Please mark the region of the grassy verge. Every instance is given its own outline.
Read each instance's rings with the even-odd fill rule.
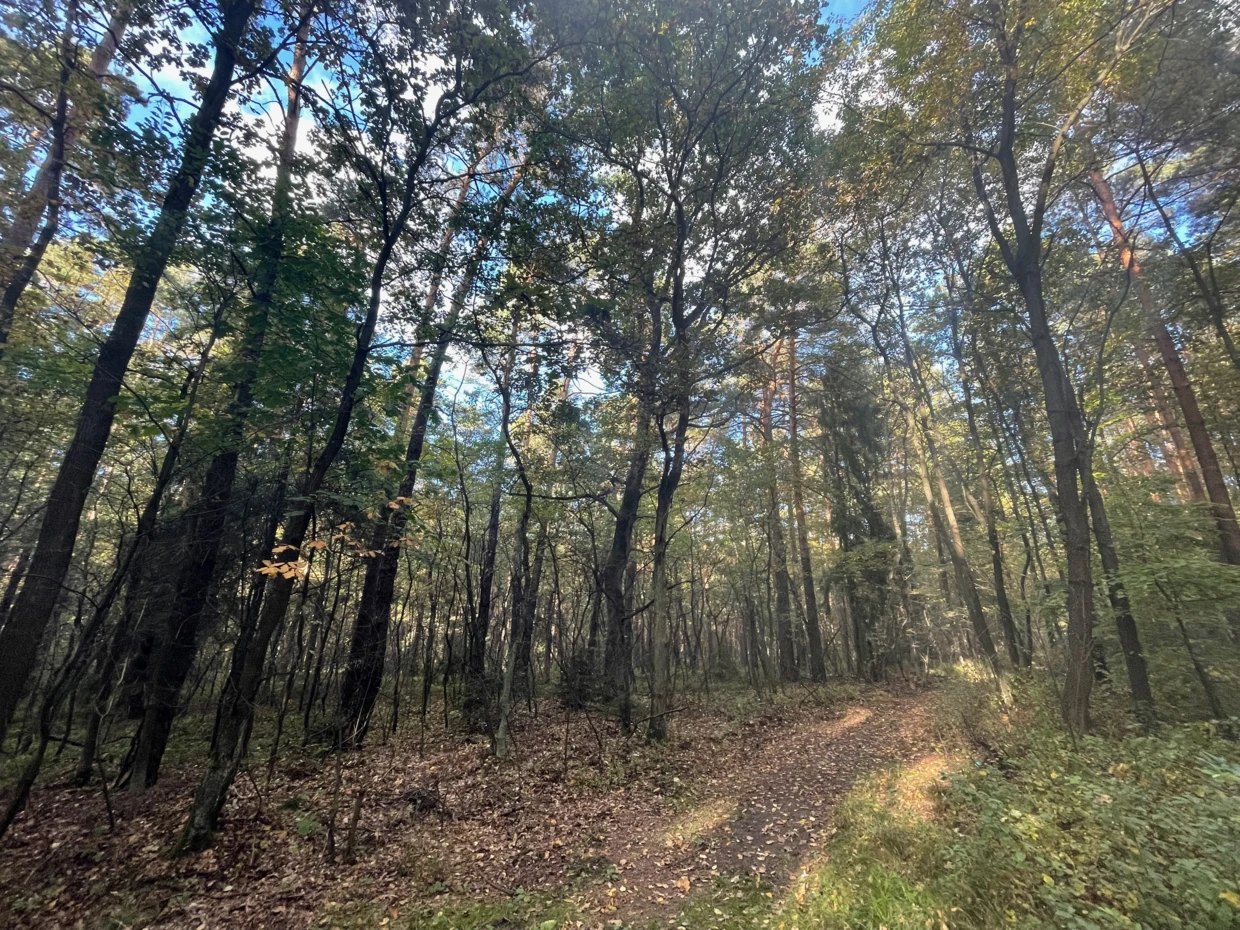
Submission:
[[[1003,714],[991,704],[984,684],[957,675],[946,682],[942,711],[969,741],[974,753],[937,789],[932,816],[908,804],[898,772],[859,785],[836,811],[835,832],[821,861],[779,909],[785,926],[829,930],[906,927],[975,930],[1006,926],[1074,930],[1177,928],[1212,930],[1240,927],[1240,749],[1204,725],[1169,725],[1150,737],[1118,732],[1084,739],[1074,750],[1054,719],[1050,698],[1026,683],[1018,705],[1032,710]]]
[[[830,834],[792,887],[773,887],[746,879],[722,880],[696,895],[677,919],[649,925],[687,930],[897,930],[994,930],[1005,926],[1039,930],[1221,930],[1240,927],[1240,748],[1203,724],[1168,724],[1148,737],[1128,727],[1125,711],[1098,701],[1099,734],[1072,745],[1058,722],[1053,696],[1035,679],[1016,681],[1016,711],[997,708],[986,680],[962,668],[946,676],[938,689],[936,729],[965,750],[876,774],[855,786],[833,811]],[[524,895],[486,904],[458,902],[398,915],[369,911],[329,915],[329,926],[529,930],[614,927],[605,915],[578,912],[566,891],[558,896]],[[771,707],[737,708],[737,726],[771,711]]]

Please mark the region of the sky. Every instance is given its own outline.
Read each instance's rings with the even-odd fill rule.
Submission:
[[[855,18],[868,4],[869,0],[829,0],[826,4],[828,16],[837,17],[847,22]]]

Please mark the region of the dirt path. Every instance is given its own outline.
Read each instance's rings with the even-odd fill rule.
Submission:
[[[864,705],[848,705],[824,719],[805,719],[778,728],[764,747],[724,755],[710,773],[694,786],[692,804],[671,818],[647,814],[619,818],[607,828],[608,839],[602,851],[616,867],[615,881],[586,895],[589,907],[625,924],[672,916],[683,907],[688,897],[717,879],[757,875],[779,888],[795,877],[829,825],[830,809],[860,777],[883,766],[900,763],[925,766],[937,759],[928,704],[933,696],[922,692],[896,696],[883,693],[869,694]]]
[[[570,902],[589,915],[591,928],[667,920],[714,880],[756,875],[780,888],[813,852],[835,803],[862,774],[894,762],[933,763],[932,691],[891,693],[869,688],[855,702],[831,705],[808,691],[747,710],[702,704],[679,713],[671,742],[661,746],[623,737],[614,721],[548,705],[538,717],[519,720],[517,759],[501,764],[492,759],[485,741],[469,741],[453,729],[436,729],[423,754],[407,735],[346,758],[342,783],[351,798],[364,794],[355,854],[325,862],[326,828],[336,791],[331,757],[308,749],[287,759],[270,787],[246,773],[233,792],[216,847],[202,855],[172,860],[166,853],[181,824],[197,772],[175,768],[144,798],[56,784],[41,788],[0,849],[0,926],[49,930],[115,925],[190,930],[216,926],[239,930],[294,930],[334,923],[367,926],[457,904],[516,898],[520,890]],[[429,786],[443,801],[435,815],[411,810],[409,791]]]

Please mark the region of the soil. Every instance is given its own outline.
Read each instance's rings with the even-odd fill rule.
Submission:
[[[374,926],[448,904],[538,893],[570,901],[591,927],[667,921],[713,882],[757,878],[778,889],[794,879],[829,829],[832,805],[864,774],[894,763],[935,767],[931,690],[871,690],[848,702],[803,687],[774,702],[725,713],[720,701],[679,710],[667,745],[624,737],[609,719],[545,702],[517,724],[515,759],[496,763],[486,741],[432,723],[423,740],[415,718],[400,735],[339,759],[327,751],[299,750],[284,757],[270,786],[260,761],[240,776],[214,848],[196,857],[168,858],[200,771],[174,767],[141,799],[116,789],[42,787],[0,846],[0,926],[11,928],[143,927],[277,929],[347,924]],[[359,814],[351,843],[349,821],[355,808]],[[252,756],[266,759],[257,740]]]

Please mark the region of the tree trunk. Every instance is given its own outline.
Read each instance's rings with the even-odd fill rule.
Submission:
[[[497,456],[483,553],[479,576],[479,592],[478,609],[468,636],[465,673],[466,698],[465,711],[469,724],[475,728],[490,728],[490,696],[486,681],[486,647],[492,610],[494,581],[498,544],[504,478],[509,449],[505,445],[500,447]],[[516,339],[517,334],[514,321],[511,346],[506,356],[500,377],[502,401],[501,416],[501,436],[507,437],[511,412],[511,379],[515,365]]]
[[[767,474],[767,525],[775,593],[774,615],[775,619],[778,665],[781,681],[795,681],[798,675],[791,618],[790,593],[791,585],[778,491],[777,460],[774,449],[773,430],[773,407],[776,376],[776,368],[773,360],[770,379],[763,387],[761,412],[761,425],[763,441],[763,456]],[[778,344],[773,352],[777,359],[779,351]]]
[[[1031,264],[1022,269],[1019,281],[1029,317],[1038,368],[1045,392],[1047,417],[1051,428],[1057,498],[1064,529],[1064,543],[1068,572],[1068,651],[1063,706],[1064,721],[1076,732],[1086,732],[1090,728],[1089,703],[1093,680],[1093,581],[1089,540],[1089,523],[1078,485],[1079,456],[1072,425],[1072,416],[1077,407],[1075,397],[1069,389],[1057,347],[1051,334],[1043,300],[1040,269],[1032,258]]]
[[[958,367],[965,405],[969,436],[974,450],[982,496],[981,508],[986,529],[987,540],[991,551],[992,573],[997,610],[1012,666],[1028,666],[1031,662],[1031,644],[1024,643],[1018,634],[1007,594],[1003,555],[997,529],[995,495],[978,429],[969,377],[966,368],[955,306],[949,306],[953,353]],[[971,287],[966,286],[966,302],[971,305]]]
[[[657,494],[652,574],[652,669],[650,714],[648,737],[653,740],[665,740],[668,734],[668,717],[671,712],[671,624],[667,564],[671,508],[683,471],[687,436],[690,419],[690,402],[687,395],[683,394],[677,398],[677,419],[670,445],[665,430],[660,423],[660,435],[663,452],[663,470]]]
[[[139,739],[132,787],[139,791],[155,782],[180,690],[197,654],[198,632],[218,559],[254,393],[283,253],[286,226],[291,206],[292,169],[300,114],[300,85],[306,65],[310,10],[303,6],[291,69],[287,79],[287,108],[278,161],[271,214],[261,240],[251,303],[247,308],[239,355],[238,372],[219,449],[211,459],[200,493],[186,515],[185,550],[173,598],[166,621],[163,646],[158,650],[151,694]]]
[[[1101,203],[1115,242],[1120,249],[1120,263],[1136,285],[1138,298],[1145,314],[1147,328],[1157,347],[1169,377],[1194,449],[1219,536],[1220,550],[1223,561],[1230,565],[1240,566],[1240,529],[1213,443],[1197,401],[1196,392],[1187,374],[1177,347],[1158,310],[1148,284],[1145,280],[1106,179],[1099,170],[1095,169],[1090,172],[1091,183]]]
[[[424,382],[406,452],[404,474],[390,519],[377,525],[370,549],[379,553],[369,559],[357,619],[353,630],[348,661],[341,691],[341,738],[346,748],[358,748],[364,740],[382,680],[391,609],[402,548],[402,539],[407,522],[438,383],[460,311],[472,282],[472,269],[463,280],[454,297],[449,317],[442,325]]]
[[[1205,304],[1216,333],[1233,368],[1240,373],[1240,351],[1231,335],[1226,322],[1227,312],[1213,276],[1213,269],[1203,269],[1201,263],[1194,255],[1192,249],[1188,248],[1181,237],[1177,221],[1168,214],[1154,188],[1154,182],[1142,157],[1138,153],[1137,162],[1141,169],[1147,195],[1155,207],[1179,256],[1188,267],[1198,289],[1199,295]],[[1139,277],[1139,272],[1133,272],[1134,277]],[[1115,223],[1111,230],[1115,235]],[[1119,232],[1124,233],[1121,224]],[[1124,242],[1128,241],[1125,233]]]
[[[822,682],[826,680],[826,668],[823,650],[819,610],[808,537],[808,524],[805,503],[800,448],[797,397],[798,368],[796,346],[796,331],[788,335],[789,451],[793,501],[804,595],[811,681]]]
[[[302,479],[295,508],[287,517],[278,543],[265,561],[269,575],[261,610],[245,649],[234,649],[232,664],[217,714],[216,733],[207,772],[196,793],[186,826],[177,846],[178,852],[195,851],[208,847],[231,785],[245,755],[270,640],[285,615],[296,580],[301,573],[302,546],[310,529],[314,513],[314,501],[344,443],[365,371],[379,314],[386,270],[413,207],[413,179],[409,178],[403,202],[396,217],[388,222],[386,238],[376,257],[370,280],[367,314],[356,332],[355,349],[331,430],[322,449]]]
[[[211,144],[230,93],[239,48],[255,8],[254,0],[224,0],[222,25],[216,36],[213,68],[199,106],[190,121],[180,163],[168,187],[155,227],[137,254],[134,269],[119,312],[101,348],[89,382],[73,438],[67,448],[46,505],[33,560],[38,572],[28,575],[7,624],[0,631],[0,742],[34,665],[41,637],[54,611],[70,563],[82,511],[116,415],[114,403],[152,305],[156,290],[186,221],[188,209],[209,158]]]
[[[341,739],[347,748],[358,748],[364,740],[383,677],[389,626],[404,533],[430,418],[433,412],[436,389],[457,322],[489,246],[489,236],[483,235],[478,240],[452,298],[448,319],[442,324],[422,390],[407,448],[404,474],[390,518],[376,523],[369,548],[378,554],[368,559],[361,600],[351,639],[349,658],[342,684],[341,699]],[[521,178],[517,170],[503,192],[491,219],[492,225],[499,221]],[[465,180],[454,210],[454,216],[462,209],[470,182]],[[440,282],[437,275],[431,281],[431,294],[437,292]],[[425,306],[430,307],[433,299],[429,294]],[[445,236],[443,248],[450,240]]]
[[[87,784],[96,761],[98,738],[111,696],[117,671],[131,643],[136,615],[136,600],[141,572],[150,541],[155,532],[158,515],[164,493],[172,481],[196,403],[197,393],[208,364],[219,331],[224,309],[221,304],[209,341],[185,387],[185,406],[178,418],[177,426],[163,457],[153,490],[139,517],[134,536],[133,548],[126,574],[122,612],[107,648],[99,663],[97,691],[90,707],[87,728],[83,738],[78,766],[73,781],[79,785]]]
[[[528,534],[533,502],[533,488],[526,472],[523,457],[512,440],[507,417],[501,421],[502,437],[516,465],[518,478],[523,488],[522,508],[514,536],[515,546],[511,584],[512,588],[511,621],[500,696],[499,720],[494,743],[494,753],[497,758],[506,758],[511,748],[511,718],[518,661],[523,641],[528,641],[529,633],[525,623],[533,618],[531,599],[536,599],[538,593],[532,589]],[[509,377],[500,388],[504,405],[510,405],[511,386]]]
[[[75,113],[65,92],[73,65],[66,46],[62,53],[61,88],[51,129],[52,144],[30,187],[13,210],[13,219],[0,240],[0,356],[4,350],[11,330],[15,309],[23,291],[37,271],[47,248],[58,230],[61,210],[61,180],[67,153],[75,144],[83,114]],[[107,29],[93,53],[87,69],[98,82],[106,75],[128,25],[133,10],[129,0],[121,0],[111,15]],[[70,40],[77,7],[75,2],[67,12],[65,40]],[[46,212],[46,220],[36,240],[36,228]]]
[[[918,454],[917,458],[924,495],[936,528],[947,544],[949,557],[953,567],[957,590],[964,601],[972,629],[978,645],[995,678],[1002,702],[1010,704],[1010,694],[1005,673],[1000,663],[995,645],[986,621],[973,573],[966,554],[948,489],[935,457],[936,450],[927,425],[918,423],[915,415],[910,409],[907,414],[909,425]],[[934,485],[938,487],[938,500],[935,499]]]

